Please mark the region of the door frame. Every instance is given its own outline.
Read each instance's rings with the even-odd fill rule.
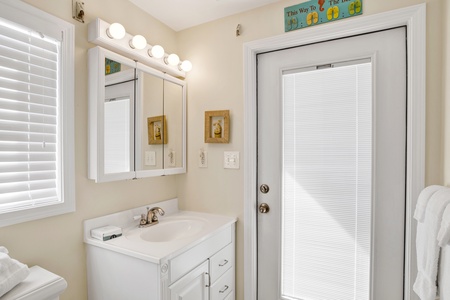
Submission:
[[[407,138],[405,236],[404,300],[414,300],[418,299],[412,288],[417,271],[415,246],[416,224],[413,218],[413,213],[418,195],[425,186],[425,128],[426,66],[426,3],[368,16],[362,16],[291,32],[276,36],[250,42],[244,44],[244,102],[245,111],[244,134],[244,153],[245,157],[244,170],[244,296],[245,300],[257,300],[257,79],[257,54],[272,51],[335,39],[353,36],[401,26],[406,26],[408,40],[407,47]]]

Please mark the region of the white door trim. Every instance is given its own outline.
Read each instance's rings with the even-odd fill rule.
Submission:
[[[407,94],[408,98],[407,125],[407,151],[406,200],[405,273],[405,289],[404,300],[414,300],[418,299],[412,288],[417,270],[415,259],[415,246],[416,224],[413,218],[413,214],[417,198],[420,192],[424,188],[425,176],[425,123],[426,61],[426,4],[422,4],[378,14],[358,17],[295,31],[272,37],[244,44],[244,69],[245,129],[244,200],[244,300],[257,300],[257,235],[256,231],[257,209],[257,108],[256,55],[260,53],[366,33],[401,26],[407,26]]]

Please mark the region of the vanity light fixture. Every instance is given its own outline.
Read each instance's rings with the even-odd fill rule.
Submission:
[[[114,39],[121,39],[125,36],[126,32],[124,26],[119,23],[113,23],[106,29],[106,33],[109,38]]]
[[[187,72],[191,71],[193,66],[191,62],[189,60],[185,60],[178,65],[179,70]]]
[[[141,35],[136,35],[130,40],[129,44],[131,48],[136,49],[143,49],[147,46],[147,42],[145,38]]]
[[[179,55],[174,54],[170,54],[164,58],[164,62],[169,65],[173,66],[177,66],[179,64],[180,60],[178,56]]]
[[[150,46],[142,35],[132,35],[126,32],[125,28],[120,23],[114,23],[110,24],[98,18],[89,23],[88,28],[88,41],[122,55],[143,64],[154,68],[160,71],[176,77],[184,78],[188,70],[192,69],[192,64],[180,60],[179,55],[165,53],[164,48],[159,45]]]
[[[159,45],[154,45],[156,46],[152,46],[148,51],[149,56],[152,57],[159,59],[165,56],[165,52],[163,47]]]

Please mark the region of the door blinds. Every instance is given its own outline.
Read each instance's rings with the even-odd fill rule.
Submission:
[[[283,75],[284,122],[283,153],[283,190],[282,259],[282,291],[283,299],[333,300],[370,299],[372,176],[372,112],[371,63],[358,64],[307,72],[299,72]]]
[[[60,51],[60,42],[0,18],[0,213],[47,205],[60,202],[60,177],[61,168],[59,131],[58,127],[59,121],[58,86]]]

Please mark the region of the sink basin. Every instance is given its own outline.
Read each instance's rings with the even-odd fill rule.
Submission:
[[[182,219],[180,220],[165,220],[160,222],[160,223],[147,228],[143,229],[140,235],[141,239],[148,242],[167,242],[186,238],[191,237],[197,234],[204,229],[205,223],[204,221],[195,219]]]

